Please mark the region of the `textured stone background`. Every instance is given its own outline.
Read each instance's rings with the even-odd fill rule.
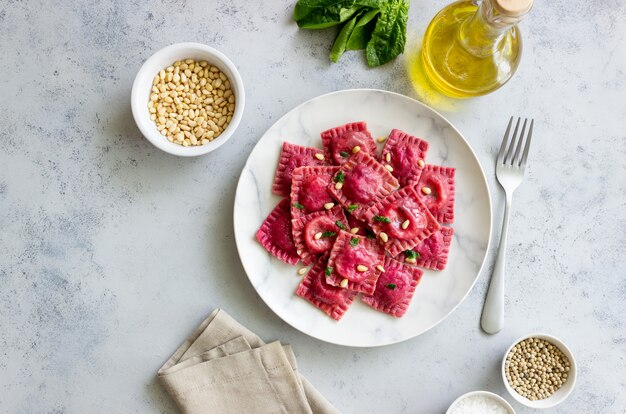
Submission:
[[[330,65],[327,56],[334,33],[298,31],[291,19],[293,2],[201,1],[3,1],[0,5],[0,295],[0,411],[10,413],[119,412],[175,412],[175,407],[155,380],[155,371],[212,308],[222,307],[267,340],[278,338],[295,346],[302,372],[345,413],[442,413],[460,393],[483,388],[507,396],[498,371],[503,351],[517,337],[535,330],[556,334],[572,347],[579,364],[579,383],[568,401],[550,413],[625,413],[626,332],[625,197],[626,99],[626,2],[569,0],[538,2],[522,26],[525,43],[524,58],[517,74],[507,86],[489,96],[464,102],[443,102],[432,95],[414,91],[407,79],[404,58],[377,70],[367,70],[361,53],[348,53],[339,64]],[[381,88],[419,97],[438,107],[469,138],[485,167],[494,196],[495,224],[499,227],[503,197],[493,177],[493,158],[509,115],[533,116],[536,121],[536,137],[526,181],[516,194],[508,256],[507,327],[495,337],[481,333],[478,321],[493,260],[492,256],[472,293],[451,317],[432,331],[405,343],[378,349],[350,349],[320,343],[286,326],[257,298],[240,265],[233,238],[232,207],[237,176],[254,144],[274,121],[297,104],[324,92],[359,87]],[[247,88],[247,107],[237,135],[215,154],[195,159],[181,159],[159,152],[142,137],[131,118],[129,100],[132,81],[141,63],[157,49],[179,41],[200,41],[222,50],[238,65]],[[421,32],[444,1],[412,0],[407,58],[415,54]],[[514,403],[519,413],[532,412]]]

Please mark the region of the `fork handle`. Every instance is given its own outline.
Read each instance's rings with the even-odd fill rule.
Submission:
[[[505,259],[509,218],[512,199],[512,195],[506,194],[506,203],[499,248],[490,283],[488,292],[483,309],[481,320],[481,326],[484,331],[489,334],[494,334],[500,331],[504,325],[504,287],[505,265]]]

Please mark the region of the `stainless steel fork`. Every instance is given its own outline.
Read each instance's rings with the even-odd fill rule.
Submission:
[[[495,334],[503,328],[504,322],[504,286],[505,256],[507,240],[507,233],[513,193],[522,181],[527,161],[532,135],[534,122],[531,118],[527,134],[526,133],[528,119],[525,119],[519,133],[521,118],[517,119],[511,139],[509,139],[510,131],[513,124],[513,117],[511,117],[504,136],[496,162],[496,176],[506,195],[505,211],[499,248],[481,318],[482,329],[489,334]]]

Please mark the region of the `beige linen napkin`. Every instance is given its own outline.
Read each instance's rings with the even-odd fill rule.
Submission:
[[[243,414],[247,413],[264,414],[276,413],[295,414],[340,414],[298,371],[294,354],[290,346],[284,346],[277,342],[266,344],[256,335],[238,323],[223,310],[216,309],[184,342],[158,372],[158,377],[183,413],[196,414]]]

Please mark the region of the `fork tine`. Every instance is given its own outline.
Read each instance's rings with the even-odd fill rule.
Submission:
[[[515,166],[519,165],[521,160],[520,155],[525,134],[527,123],[527,118],[525,118],[516,148],[515,153],[512,158],[511,160],[511,164]]]
[[[519,165],[522,168],[524,168],[527,161],[532,135],[534,123],[534,119],[531,119],[528,135],[527,137],[523,155]]]
[[[506,163],[512,164],[512,160],[513,150],[515,146],[516,142],[518,138],[518,132],[521,119],[522,118],[518,118],[510,144],[505,158],[503,161],[504,164],[508,164]]]
[[[497,163],[500,164],[504,162],[504,154],[507,146],[508,140],[509,135],[513,119],[513,116],[511,116],[505,133],[503,138],[499,152],[497,159]]]

